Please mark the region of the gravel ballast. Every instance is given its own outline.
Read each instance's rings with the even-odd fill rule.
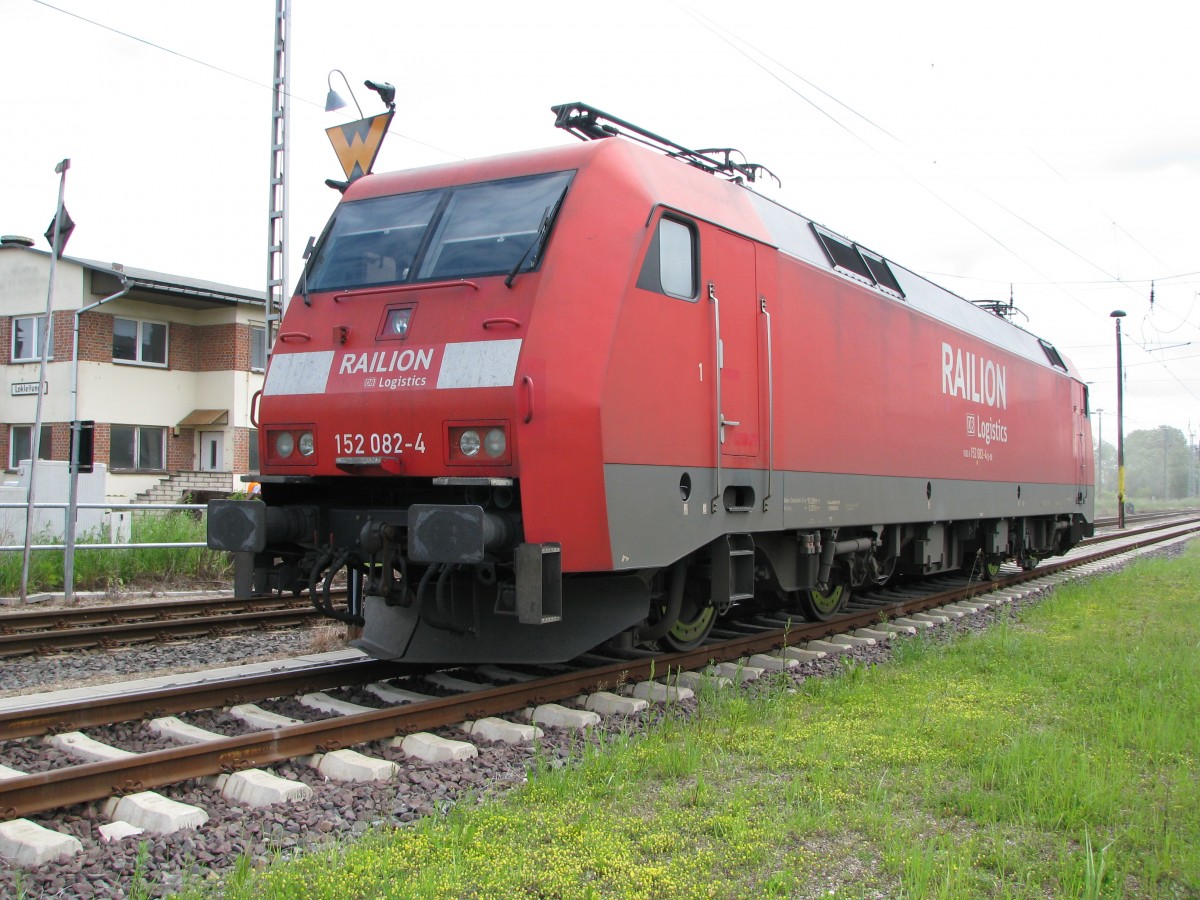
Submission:
[[[560,767],[579,754],[582,742],[600,742],[654,728],[664,715],[691,716],[697,711],[693,700],[623,719],[607,719],[586,735],[550,729],[536,745],[514,745],[477,741],[480,756],[465,762],[430,764],[414,760],[380,742],[353,748],[360,752],[399,763],[397,777],[382,783],[344,784],[327,781],[314,768],[294,762],[273,766],[271,772],[306,783],[315,790],[312,801],[254,809],[236,807],[225,801],[211,778],[160,789],[161,794],[203,808],[211,818],[201,829],[163,837],[142,835],[107,844],[100,837],[103,803],[85,804],[30,819],[53,830],[72,834],[83,843],[84,852],[64,862],[19,873],[7,865],[0,872],[0,896],[110,897],[127,895],[137,889],[156,897],[223,876],[245,856],[258,866],[276,856],[289,856],[333,841],[350,839],[374,827],[404,827],[424,816],[443,813],[461,802],[479,802],[522,782],[535,761]],[[302,632],[271,632],[258,635],[21,661],[4,667],[0,690],[22,692],[22,686],[59,687],[56,676],[113,681],[125,675],[146,676],[164,671],[228,664],[284,653],[310,652],[311,639]],[[809,663],[770,677],[801,681],[845,672],[848,660],[871,666],[892,658],[889,641]],[[0,763],[25,771],[40,771],[74,763],[68,756],[33,739],[0,743]],[[925,633],[938,642],[983,629],[1040,598],[1036,595],[974,615],[967,615]],[[89,729],[89,735],[131,749],[156,749],[162,742],[139,722]],[[229,734],[239,733],[244,726],[219,710],[180,716],[194,725]],[[260,705],[309,721],[325,716],[292,700],[277,700]],[[379,699],[356,690],[338,694],[369,706],[380,706]],[[443,729],[437,733],[456,740],[467,739],[457,729]]]

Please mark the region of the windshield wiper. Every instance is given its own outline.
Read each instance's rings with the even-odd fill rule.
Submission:
[[[310,265],[310,261],[315,245],[315,237],[310,236],[302,256],[305,262],[302,274],[302,295],[303,301],[306,306],[311,306],[311,301],[309,295],[307,276]]]
[[[547,238],[552,224],[565,197],[567,188],[565,186],[555,203],[545,209],[541,222],[533,240],[506,278],[504,283],[507,288],[511,288],[516,276],[528,259],[531,269],[536,265],[543,246]]]

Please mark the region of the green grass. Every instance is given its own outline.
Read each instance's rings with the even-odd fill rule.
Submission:
[[[201,548],[169,549],[86,550],[87,543],[109,543],[108,534],[95,534],[80,537],[76,548],[74,586],[77,591],[116,590],[126,587],[162,587],[166,585],[203,584],[229,579],[232,566],[230,554]],[[131,543],[174,543],[203,542],[206,538],[205,522],[186,511],[134,513],[131,522]],[[54,591],[63,589],[64,552],[45,550],[30,553],[29,592]],[[19,552],[0,553],[0,595],[12,596],[19,593],[23,555]],[[36,537],[34,543],[61,543],[60,539],[44,535]]]
[[[848,666],[838,678],[806,682],[797,691],[777,678],[751,696],[731,691],[703,695],[700,717],[669,720],[645,739],[621,735],[607,747],[586,746],[568,768],[534,767],[529,785],[481,805],[463,804],[448,815],[252,872],[244,865],[224,889],[228,898],[325,897],[623,897],[876,896],[967,898],[1122,897],[1197,897],[1200,893],[1200,630],[1200,547],[1176,560],[1141,563],[1111,577],[1069,587],[985,633],[941,645],[920,638],[902,642],[895,662],[881,667]]]

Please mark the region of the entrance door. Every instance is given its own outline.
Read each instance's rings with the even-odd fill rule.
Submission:
[[[200,471],[218,472],[224,470],[223,461],[223,450],[224,436],[223,432],[200,432]]]
[[[755,247],[751,241],[723,231],[716,231],[715,252],[708,280],[716,300],[714,312],[720,339],[720,382],[719,437],[722,457],[758,457],[761,451],[759,371],[759,327],[760,311],[756,280]]]

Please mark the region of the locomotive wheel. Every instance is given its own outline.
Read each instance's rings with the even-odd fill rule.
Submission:
[[[811,621],[821,622],[830,620],[840,613],[849,599],[850,589],[845,585],[839,584],[831,587],[828,591],[822,592],[814,589],[798,591],[800,607],[805,616]]]
[[[693,649],[701,644],[711,631],[716,620],[716,609],[709,605],[700,605],[691,598],[685,597],[679,616],[668,632],[659,641],[660,646],[666,651],[684,651]]]
[[[981,576],[981,580],[988,581],[995,581],[999,576],[1002,561],[1000,557],[996,556],[992,556],[986,558],[983,564]]]

